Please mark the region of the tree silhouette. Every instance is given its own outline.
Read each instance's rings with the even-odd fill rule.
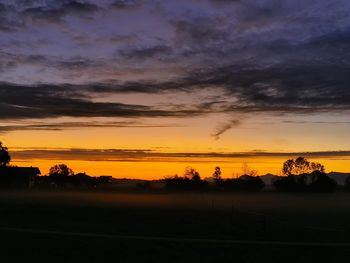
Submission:
[[[5,166],[10,163],[11,158],[7,147],[3,146],[2,142],[0,140],[0,166]]]
[[[198,181],[201,180],[199,172],[195,169],[191,167],[186,167],[184,174],[184,177],[194,181]]]
[[[283,173],[287,177],[281,177],[273,182],[274,186],[277,191],[302,192],[302,191],[325,192],[330,192],[334,191],[337,185],[335,181],[328,177],[322,164],[314,162],[309,162],[305,157],[299,157],[295,159],[290,159],[284,162],[283,167]]]
[[[295,159],[290,159],[284,162],[282,171],[284,175],[299,175],[304,174],[311,173],[315,171],[318,171],[323,173],[325,170],[324,166],[322,164],[313,162],[309,162],[306,158],[302,157],[299,157]]]
[[[212,175],[215,181],[218,181],[222,179],[221,176],[221,168],[217,166],[216,168],[215,166],[215,170],[213,174],[214,175]]]
[[[74,173],[72,169],[70,168],[65,164],[57,164],[53,166],[52,166],[49,171],[49,175],[52,176],[64,176],[62,177],[70,176],[74,175]]]
[[[317,163],[311,162],[310,165],[311,169],[313,172],[316,171],[323,173],[325,172],[325,169],[323,165],[319,163]]]

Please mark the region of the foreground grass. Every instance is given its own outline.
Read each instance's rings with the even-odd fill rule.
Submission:
[[[81,233],[111,234],[133,236],[227,240],[245,240],[309,242],[350,242],[349,224],[350,220],[350,196],[341,193],[325,195],[293,195],[269,193],[247,194],[124,194],[77,192],[0,192],[0,227],[8,227]],[[219,244],[200,242],[165,242],[154,240],[109,239],[98,237],[61,236],[42,233],[27,233],[0,231],[1,236],[0,247],[0,262],[162,262],[210,262],[239,260],[237,262],[263,262],[280,260],[284,262],[346,262],[350,255],[349,247],[297,247],[262,245],[234,244]]]
[[[77,238],[77,237],[70,238],[54,236],[36,235],[2,234],[0,261],[8,263],[15,262],[34,262],[38,263],[55,262],[145,262],[245,262],[341,262],[348,262],[350,255],[350,250],[342,248],[306,247],[293,247],[261,245],[257,246],[251,245],[222,245],[199,243],[195,243],[191,244],[187,243],[169,242],[117,240]]]

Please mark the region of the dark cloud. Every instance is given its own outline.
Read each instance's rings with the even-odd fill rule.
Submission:
[[[62,1],[57,1],[53,4],[27,8],[21,11],[20,15],[25,17],[29,17],[33,20],[42,20],[54,22],[60,21],[62,17],[69,14],[76,15],[84,15],[93,13],[99,10],[99,8],[97,5],[86,2],[72,1],[68,1],[60,0]]]
[[[15,131],[59,131],[69,129],[94,128],[161,128],[178,127],[181,125],[171,124],[150,124],[137,121],[130,121],[108,122],[101,122],[95,121],[93,122],[71,122],[49,123],[22,124],[0,125],[0,134]]]
[[[190,91],[191,89],[187,86],[180,86],[185,83],[181,80],[167,81],[163,82],[150,80],[149,81],[145,80],[146,81],[131,81],[121,82],[113,81],[102,83],[92,83],[85,85],[76,85],[75,88],[79,90],[80,89],[91,92],[100,93],[117,93],[115,94],[122,93],[159,93],[171,91],[175,92],[178,91]],[[216,102],[211,102],[212,105]]]
[[[71,12],[78,13],[87,13],[94,12],[98,10],[98,5],[85,1],[65,0],[60,0],[56,1],[53,1],[44,3],[36,7],[30,6],[32,7],[28,7],[28,6],[24,8],[24,12],[36,14],[39,13],[43,13],[47,12],[49,15],[51,12],[63,15],[65,15]]]
[[[62,70],[85,70],[89,68],[97,68],[101,66],[101,62],[96,61],[82,57],[77,56],[72,58],[61,60],[57,59],[51,60],[51,66],[52,64],[56,67]],[[47,63],[50,63],[50,59],[48,59]]]
[[[6,6],[0,3],[0,30],[2,31],[6,31],[11,30],[10,22],[6,17],[7,10]]]
[[[205,110],[199,110],[194,107],[190,108],[183,105],[177,107],[170,110],[159,108],[155,106],[148,106],[133,104],[128,104],[108,102],[93,102],[80,90],[76,90],[75,86],[67,85],[58,86],[50,85],[28,86],[21,86],[2,83],[0,86],[0,119],[15,119],[38,118],[45,118],[66,116],[73,117],[127,117],[131,118],[140,117],[185,117],[203,114]]]
[[[8,32],[14,32],[19,28],[24,26],[23,22],[19,19],[17,19],[14,15],[16,12],[15,8],[13,6],[7,5],[0,3],[0,33],[1,31]]]
[[[209,44],[201,41],[212,41],[210,42],[216,41],[225,40],[228,35],[224,33],[226,33],[222,28],[227,26],[223,23],[225,18],[217,17],[213,17],[202,16],[189,19],[180,19],[173,21],[171,21],[175,29],[176,37],[176,41],[183,43],[189,43],[194,42],[201,46]]]
[[[293,124],[291,125],[298,124],[324,124],[339,125],[337,124],[344,125],[350,125],[350,121],[313,121],[307,120],[309,121],[295,120],[297,121],[289,120],[284,120],[286,121],[282,121],[282,123]]]
[[[264,67],[252,64],[237,64],[221,67],[206,68],[191,72],[187,76],[174,79],[170,81],[154,81],[95,83],[84,85],[47,85],[22,87],[3,84],[0,88],[1,95],[1,110],[0,117],[4,118],[4,114],[9,118],[17,116],[28,117],[78,116],[103,116],[107,117],[118,116],[132,117],[141,116],[181,116],[186,113],[193,114],[206,114],[212,112],[269,112],[300,113],[342,111],[350,110],[350,96],[349,75],[350,65],[334,63],[331,61],[320,64],[312,61],[308,62],[292,61],[288,64],[283,63]],[[127,105],[115,103],[94,103],[88,100],[87,94],[91,92],[98,93],[152,93],[185,91],[191,93],[201,89],[212,87],[224,90],[224,95],[193,106],[190,110],[183,112],[177,109],[173,112],[139,105]],[[94,67],[93,61],[80,59],[56,62],[57,67],[62,67],[68,69]],[[42,56],[32,56],[27,59],[41,63],[47,61]],[[26,98],[33,98],[27,102]],[[146,56],[143,52],[140,56]]]
[[[80,17],[94,13],[101,9],[98,5],[92,2],[69,0],[56,0],[54,1],[4,1],[4,3],[0,3],[0,30],[5,31],[15,31],[20,29],[24,29],[27,23],[26,19],[30,18],[33,21],[44,21],[57,23],[62,22],[62,18],[68,15],[72,15]]]
[[[101,67],[104,63],[94,60],[88,59],[84,57],[80,56],[75,56],[67,58],[64,58],[56,56],[47,56],[39,54],[33,55],[28,55],[5,53],[0,51],[0,69],[2,68],[7,69],[11,68],[15,68],[22,65],[37,66],[42,69],[50,68],[62,71],[68,71],[72,72],[72,70],[77,71],[82,71],[91,68],[96,68]]]
[[[131,43],[136,41],[137,40],[137,36],[132,34],[127,34],[129,35],[114,35],[109,38],[109,41],[113,43]],[[103,40],[105,40],[104,38]]]
[[[280,64],[263,67],[254,65],[234,65],[200,70],[189,73],[187,77],[178,78],[173,81],[161,82],[129,82],[122,84],[106,86],[92,86],[89,88],[95,91],[114,92],[137,92],[154,93],[166,91],[194,91],[198,89],[211,87],[222,88],[226,93],[225,97],[209,102],[203,106],[208,107],[208,103],[212,105],[219,104],[221,111],[266,112],[278,112],[297,113],[350,110],[350,96],[349,75],[350,65],[335,64],[331,62],[320,64],[310,62],[306,64],[296,61],[289,64]],[[234,97],[234,103],[228,102]]]
[[[180,78],[173,81],[157,82],[148,81],[142,82],[109,83],[100,83],[85,85],[45,85],[24,87],[6,84],[0,86],[1,97],[0,102],[0,118],[41,118],[46,117],[69,116],[81,117],[86,116],[95,117],[99,116],[110,117],[116,116],[133,117],[182,116],[188,114],[197,115],[218,112],[261,112],[300,113],[342,111],[350,110],[349,66],[336,64],[320,65],[315,63],[303,64],[294,63],[287,65],[282,64],[262,68],[246,65],[234,65],[193,72],[186,77]],[[206,101],[201,104],[194,104],[185,111],[178,108],[165,110],[154,107],[138,105],[127,105],[119,103],[98,103],[89,101],[88,92],[123,93],[127,92],[150,93],[186,91],[192,93],[198,89],[213,87],[224,89],[225,94],[211,101]],[[71,62],[62,64],[62,67],[72,68],[89,66],[90,64],[83,61]],[[42,60],[40,56],[31,59]]]
[[[323,64],[312,63],[304,64],[296,62],[292,62],[288,65],[282,64],[264,67],[258,67],[254,65],[235,65],[194,72],[187,77],[178,81],[178,85],[182,87],[220,87],[226,90],[228,97],[236,98],[236,102],[228,106],[225,110],[240,111],[258,111],[267,112],[271,111],[296,113],[301,112],[343,110],[350,110],[350,97],[349,74],[350,66],[331,63]]]
[[[216,3],[223,3],[228,4],[241,2],[241,0],[209,0],[209,2]]]
[[[112,7],[119,9],[125,10],[123,9],[128,9],[136,7],[139,7],[142,3],[142,1],[140,0],[116,0],[112,3]]]
[[[198,59],[203,63],[211,63],[216,62],[218,58],[229,56],[228,52],[235,46],[230,40],[230,36],[234,33],[235,29],[230,26],[225,16],[194,16],[177,17],[169,20],[169,22],[173,27],[175,36],[173,46],[174,44],[173,50],[176,50],[176,57],[186,61],[186,58],[193,58]]]
[[[76,83],[75,76],[87,75],[97,81],[84,85],[43,85],[34,87],[35,79],[26,87],[15,86],[17,99],[5,85],[0,86],[1,118],[36,118],[66,116],[123,116],[127,117],[146,116],[181,116],[185,114],[206,114],[210,112],[246,112],[299,113],[341,111],[350,110],[350,78],[348,73],[350,69],[350,30],[349,4],[341,0],[342,6],[324,1],[243,1],[211,0],[212,6],[207,10],[196,8],[202,1],[184,1],[175,6],[166,1],[155,8],[153,2],[148,2],[149,8],[140,13],[140,21],[132,21],[132,27],[120,25],[121,31],[106,35],[115,26],[110,22],[101,36],[96,28],[82,38],[78,33],[79,43],[94,43],[93,49],[86,51],[86,56],[76,55],[83,45],[71,49],[71,43],[67,44],[67,57],[45,55],[40,52],[2,52],[0,59],[0,72],[24,72],[14,69],[23,65],[55,70],[65,78],[68,72],[71,77],[68,82]],[[213,88],[225,93],[214,99],[208,99],[200,104],[193,105],[184,112],[178,108],[164,110],[157,107],[111,103],[97,103],[90,100],[87,93],[136,93],[187,92],[192,95],[203,88]],[[63,16],[91,14],[102,8],[107,8],[107,2],[91,1],[18,1],[14,4],[0,4],[0,14],[7,14],[0,26],[8,27],[9,14],[15,10],[24,17],[60,20]],[[170,77],[155,74],[140,82],[130,72],[138,70],[143,73],[148,70],[167,69],[166,61],[171,58],[180,69],[178,75]],[[99,50],[92,39],[103,38],[107,35],[114,48],[105,57],[92,51]],[[146,1],[108,1],[122,12],[126,8],[141,4],[144,8]],[[98,75],[113,69],[114,74],[105,80]],[[131,77],[125,81],[117,79],[127,69]],[[158,26],[149,31],[149,24],[154,17]],[[149,68],[145,69],[140,66],[145,59]],[[152,19],[144,14],[153,9]],[[50,52],[54,54],[59,48],[55,46]],[[137,27],[145,21],[144,28]],[[162,33],[153,36],[153,31]],[[89,31],[83,27],[78,31]]]
[[[199,162],[205,162],[209,158],[220,158],[224,160],[228,158],[243,158],[266,157],[271,157],[294,158],[299,156],[303,156],[307,158],[341,158],[350,157],[350,151],[336,151],[314,152],[295,152],[291,153],[271,152],[262,152],[258,151],[235,153],[217,153],[213,152],[201,153],[181,153],[159,152],[148,149],[132,150],[134,149],[20,149],[11,152],[13,160],[29,160],[36,159],[59,160],[73,160],[96,161],[147,161],[151,162],[155,161],[164,162],[169,162],[173,161],[180,162],[188,162],[188,158],[199,159],[204,158]],[[207,162],[217,162],[217,160],[211,160]]]
[[[98,161],[120,161],[124,160],[135,161],[140,158],[145,158],[150,150],[146,149],[145,150],[139,149],[136,150],[130,149],[70,149],[33,149],[29,150],[25,150],[13,151],[12,154],[13,159],[26,160],[37,159],[60,160],[75,160]]]
[[[155,45],[157,46],[139,48],[129,49],[125,49],[118,51],[118,54],[122,57],[130,59],[137,59],[144,60],[144,59],[170,55],[172,53],[172,49],[170,47],[163,45]]]

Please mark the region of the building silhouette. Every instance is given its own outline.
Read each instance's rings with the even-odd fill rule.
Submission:
[[[4,166],[0,166],[0,188],[31,188],[34,186],[36,178],[41,174],[40,169],[37,167],[26,167]]]

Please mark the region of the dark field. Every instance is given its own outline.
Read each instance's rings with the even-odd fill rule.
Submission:
[[[331,194],[299,194],[295,195],[271,193],[247,194],[156,194],[65,192],[0,192],[0,262],[234,262],[350,262],[350,195],[341,193]]]

